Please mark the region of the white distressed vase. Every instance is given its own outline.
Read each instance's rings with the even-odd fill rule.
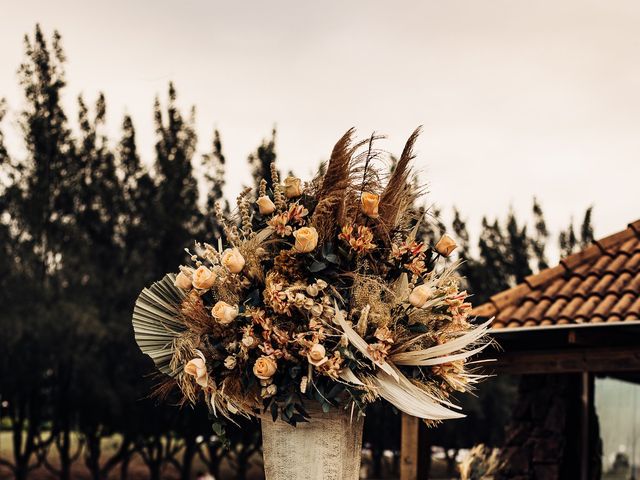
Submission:
[[[299,423],[294,427],[279,419],[275,423],[268,412],[261,415],[265,480],[358,480],[361,460],[363,418],[355,414],[351,417],[349,412],[341,409],[332,408],[329,413],[323,413],[319,406],[313,405],[306,409],[312,418],[306,423]]]

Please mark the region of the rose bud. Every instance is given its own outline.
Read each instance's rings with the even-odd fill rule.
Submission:
[[[361,204],[362,210],[368,217],[376,219],[379,216],[378,211],[379,202],[380,198],[379,195],[369,192],[363,192],[361,196]]]
[[[440,239],[435,246],[435,250],[442,256],[447,257],[456,249],[457,245],[454,239],[445,233]]]
[[[204,358],[197,357],[191,360],[185,365],[184,370],[185,374],[192,376],[196,379],[197,384],[204,388],[207,386],[208,380],[206,365]]]
[[[268,380],[275,374],[277,369],[277,365],[275,361],[271,357],[265,356],[260,356],[256,361],[253,367],[253,372],[256,377],[261,380]]]
[[[293,198],[298,197],[302,195],[302,188],[300,179],[292,176],[288,176],[284,181],[283,186],[284,195],[288,198]]]
[[[272,396],[274,396],[277,392],[277,385],[276,385],[272,383],[266,387],[266,391],[267,395]]]
[[[234,369],[237,363],[237,360],[235,355],[230,355],[225,358],[224,363],[225,368],[229,369],[230,370]]]
[[[216,276],[214,272],[205,266],[199,266],[195,271],[192,279],[192,283],[195,288],[203,290],[207,290],[211,288],[215,282]]]
[[[269,196],[265,195],[258,198],[256,202],[258,206],[260,214],[265,215],[270,214],[274,212],[276,207],[274,203]]]
[[[413,289],[409,296],[409,303],[416,308],[420,308],[424,306],[427,301],[433,294],[433,290],[427,285],[423,284],[418,286]]]
[[[328,359],[326,356],[326,351],[323,345],[318,343],[313,345],[307,354],[307,358],[309,363],[315,366],[320,366],[328,361]]]
[[[253,348],[258,345],[257,344],[257,340],[253,336],[249,335],[244,335],[241,341],[242,345],[246,347],[247,348]]]
[[[294,246],[295,250],[301,253],[307,253],[312,251],[316,248],[318,241],[318,233],[314,227],[302,227],[294,232],[293,234],[295,238],[295,244]]]
[[[237,317],[238,313],[238,306],[233,306],[223,301],[218,301],[212,309],[212,315],[218,322],[223,325],[227,325],[233,321]]]
[[[231,249],[227,249],[223,252],[221,260],[222,264],[232,273],[237,273],[241,272],[244,267],[245,263],[245,259],[236,247]]]
[[[180,271],[176,276],[174,282],[174,286],[183,290],[190,290],[192,287],[192,276],[187,275],[184,271]]]

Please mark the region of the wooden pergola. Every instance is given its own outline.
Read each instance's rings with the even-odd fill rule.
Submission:
[[[527,277],[523,283],[495,295],[486,303],[475,308],[473,312],[479,319],[495,318],[491,333],[502,349],[488,354],[496,359],[492,367],[497,374],[514,374],[564,377],[575,383],[576,388],[569,394],[570,407],[578,407],[579,426],[564,433],[566,447],[575,449],[579,465],[571,472],[572,478],[590,479],[594,469],[589,463],[593,456],[593,432],[597,430],[593,403],[594,375],[605,375],[640,382],[640,219],[622,231],[594,242],[583,250],[565,258],[556,266]],[[415,420],[403,418],[401,480],[414,480],[426,478],[420,470],[420,430]],[[530,461],[532,468],[545,468],[550,479],[559,467],[545,463],[535,443]]]

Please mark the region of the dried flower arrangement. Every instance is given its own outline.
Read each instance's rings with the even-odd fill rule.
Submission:
[[[455,264],[438,264],[457,247],[451,236],[444,235],[434,247],[416,238],[418,219],[413,205],[422,192],[416,187],[410,165],[419,128],[412,134],[391,174],[384,175],[379,166],[385,155],[372,147],[377,137],[355,143],[351,129],[336,143],[325,173],[306,184],[291,176],[281,181],[273,164],[270,191],[264,179],[254,200],[248,188],[238,197],[238,221],[225,219],[221,207],[216,210],[226,239],[217,239],[217,246],[196,243],[188,264],[141,292],[132,315],[136,341],[166,377],[165,386],[177,385],[188,403],[204,399],[214,415],[228,417],[234,414],[250,416],[263,411],[294,425],[308,418],[306,402],[317,401],[325,412],[334,407],[361,414],[367,404],[381,397],[403,412],[433,422],[464,416],[450,398],[452,391],[466,392],[484,376],[470,369],[468,359],[488,345],[485,336],[489,322],[474,327],[467,318],[471,307],[455,273]]]

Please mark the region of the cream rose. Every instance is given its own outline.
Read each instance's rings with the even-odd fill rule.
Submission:
[[[318,241],[318,233],[314,227],[302,227],[294,232],[295,242],[294,248],[299,252],[303,253],[307,253],[312,251],[316,248]]]
[[[237,273],[241,272],[244,267],[245,263],[245,259],[236,247],[231,249],[227,249],[223,252],[221,260],[222,264],[232,273]]]
[[[288,176],[284,181],[283,186],[284,193],[287,198],[293,198],[298,197],[302,195],[302,188],[300,179],[292,176]]]
[[[308,362],[315,366],[319,366],[327,362],[328,360],[324,346],[318,343],[313,345],[307,354]]]
[[[226,325],[230,323],[237,317],[238,313],[238,306],[233,306],[223,301],[218,301],[212,309],[212,314],[215,319],[221,324]]]
[[[174,282],[174,286],[183,290],[190,290],[192,287],[192,273],[189,277],[185,272],[181,271],[176,275]]]
[[[214,272],[205,266],[199,266],[195,271],[193,275],[192,282],[193,286],[198,289],[206,290],[211,288],[215,282],[216,276]]]
[[[376,218],[379,216],[378,209],[380,197],[376,194],[369,192],[363,192],[361,196],[361,204],[362,210],[368,217],[372,218]]]
[[[409,296],[409,303],[413,306],[417,308],[422,308],[427,301],[432,297],[433,293],[432,288],[427,285],[423,284],[418,286],[413,289]]]
[[[435,249],[441,256],[447,257],[457,248],[457,244],[453,238],[446,234],[444,234],[437,243]]]
[[[256,204],[258,205],[259,211],[262,215],[267,215],[272,213],[275,211],[276,207],[274,203],[269,196],[265,195],[257,198]]]
[[[253,372],[255,376],[261,380],[268,380],[276,373],[277,367],[275,360],[270,357],[266,356],[260,356],[256,361],[253,367]]]
[[[185,374],[192,376],[195,378],[197,384],[204,388],[207,387],[208,381],[208,376],[205,362],[204,357],[201,352],[197,352],[199,356],[191,360],[185,365],[184,370]]]

